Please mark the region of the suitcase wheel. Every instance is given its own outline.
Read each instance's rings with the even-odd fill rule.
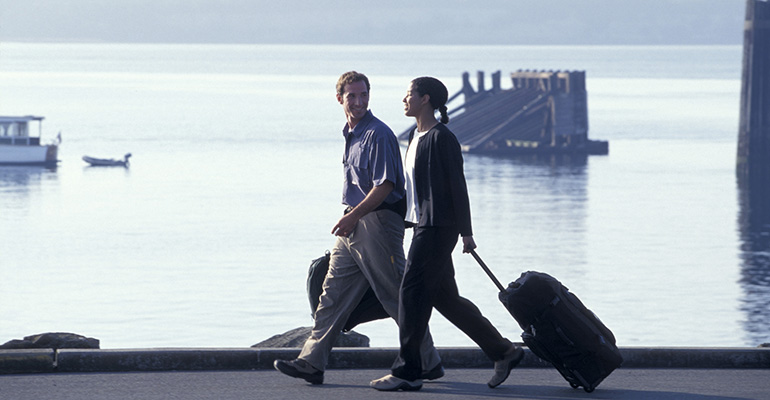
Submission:
[[[580,387],[580,385],[572,382],[569,382],[570,386],[574,389],[579,389]],[[588,393],[589,393],[593,392],[595,388],[589,387],[584,387],[584,391]]]

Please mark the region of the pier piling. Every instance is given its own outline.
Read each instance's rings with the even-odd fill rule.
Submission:
[[[742,188],[761,188],[765,191],[770,185],[770,2],[763,0],[747,0],[744,30],[743,59],[737,166],[738,181]]]

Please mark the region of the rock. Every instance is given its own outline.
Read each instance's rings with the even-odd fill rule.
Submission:
[[[762,344],[761,344],[757,347],[764,348],[770,347],[770,343],[764,343]]]
[[[310,335],[312,327],[300,327],[272,337],[259,343],[250,346],[254,348],[301,348]],[[340,334],[334,345],[336,347],[369,347],[369,337],[350,330],[349,332]]]
[[[46,333],[28,336],[22,340],[16,339],[10,341],[0,346],[0,349],[21,349],[44,348],[56,349],[69,348],[92,349],[99,349],[100,344],[98,339],[87,337],[71,333],[63,333]]]

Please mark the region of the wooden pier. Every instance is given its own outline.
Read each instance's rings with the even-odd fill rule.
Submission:
[[[589,140],[588,134],[587,96],[584,71],[519,71],[510,74],[512,85],[511,89],[502,89],[500,70],[492,74],[492,88],[485,89],[484,72],[477,72],[477,89],[471,85],[469,72],[463,73],[463,88],[449,99],[449,106],[462,95],[464,103],[449,110],[450,121],[448,125],[458,138],[465,152],[476,153],[517,154],[608,154],[608,142]],[[413,126],[399,136],[403,140],[407,139]]]
[[[770,194],[770,1],[747,0],[746,5],[746,15],[744,31],[743,62],[740,108],[740,118],[737,161],[737,175],[739,199],[738,225],[739,229],[741,267],[739,282],[744,292],[759,295],[766,291],[770,274]],[[749,324],[754,324],[754,332],[766,332],[770,327],[768,320],[762,317],[768,313],[767,302],[759,301],[755,307],[747,307],[746,311],[749,316]]]
[[[737,175],[741,187],[767,191],[770,186],[770,2],[763,0],[747,0],[744,33],[743,60],[737,164]]]

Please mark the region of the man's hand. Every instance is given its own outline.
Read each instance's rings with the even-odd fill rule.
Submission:
[[[362,202],[355,207],[348,213],[341,218],[333,228],[331,233],[337,236],[349,237],[356,225],[358,220],[379,206],[382,202],[394,188],[394,184],[388,180],[383,183],[373,188],[367,195]]]
[[[355,227],[357,223],[359,218],[355,217],[353,213],[349,213],[341,218],[333,228],[331,233],[338,236],[348,237]]]

